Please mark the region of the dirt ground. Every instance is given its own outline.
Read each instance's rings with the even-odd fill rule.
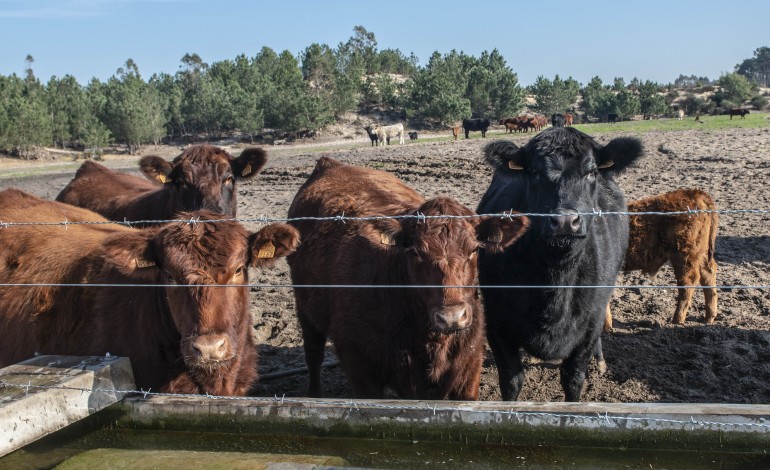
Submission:
[[[592,367],[583,396],[584,401],[617,402],[675,402],[770,403],[770,289],[720,289],[717,323],[705,326],[703,295],[697,291],[685,326],[669,324],[674,311],[676,290],[624,288],[616,290],[612,304],[616,329],[602,338],[609,372],[602,376]],[[317,159],[324,154],[348,163],[391,171],[426,196],[449,195],[474,210],[491,179],[492,170],[481,162],[482,146],[494,138],[512,138],[521,145],[528,140],[527,136],[507,137],[499,135],[454,142],[426,140],[373,148],[366,139],[350,140],[338,145],[318,145],[269,147],[270,160],[262,175],[250,183],[239,185],[239,217],[285,217],[294,194],[310,173]],[[635,135],[645,144],[645,157],[618,179],[629,200],[685,187],[699,188],[711,193],[719,209],[770,209],[770,128],[702,131],[655,132]],[[766,214],[721,215],[716,251],[718,285],[770,285],[770,217]],[[251,289],[254,333],[260,348],[260,371],[262,375],[304,366],[301,337],[295,314],[292,288],[276,286]],[[555,401],[564,400],[558,378],[558,364],[529,359],[521,401]],[[72,177],[73,168],[56,174],[0,180],[0,189],[14,186],[43,197],[54,198]],[[307,374],[303,373],[261,381],[252,392],[261,396],[301,396],[305,394]],[[328,397],[350,397],[350,389],[339,367],[324,369],[324,386]],[[499,400],[496,369],[490,352],[482,375],[481,400]],[[252,272],[251,283],[277,285],[291,284],[287,266],[285,261],[269,272]],[[617,283],[630,286],[642,284],[675,285],[671,269],[666,266],[652,283],[639,273],[620,275]],[[170,158],[179,153],[179,148],[146,149]],[[135,163],[120,159],[111,163],[127,168]],[[614,136],[597,136],[603,144]],[[0,171],[13,164],[0,164]],[[327,357],[334,357],[331,346]]]

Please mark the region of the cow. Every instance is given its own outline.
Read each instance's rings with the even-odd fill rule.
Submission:
[[[565,119],[564,115],[560,114],[552,114],[551,119],[552,128],[553,127],[565,127]]]
[[[75,177],[57,196],[55,200],[91,210],[111,220],[120,221],[159,221],[173,219],[178,212],[205,209],[230,217],[236,217],[237,199],[236,182],[254,179],[267,163],[267,154],[262,148],[247,148],[236,159],[221,148],[209,145],[194,145],[185,150],[171,162],[156,156],[144,156],[139,163],[141,171],[151,180],[110,169],[93,161],[84,162],[76,173]],[[139,225],[149,225],[155,222],[147,222]]]
[[[462,120],[462,125],[465,134],[465,138],[468,139],[469,137],[469,132],[474,131],[481,131],[482,137],[486,136],[487,129],[490,127],[491,123],[490,119],[486,118],[467,118]]]
[[[386,126],[378,126],[373,129],[374,133],[376,133],[378,145],[390,145],[390,139],[394,137],[398,137],[400,145],[405,143],[404,136],[404,129],[403,124],[397,122],[397,124]]]
[[[590,361],[595,352],[601,358],[600,336],[606,309],[616,277],[626,252],[628,236],[628,218],[622,215],[602,216],[580,215],[597,211],[626,211],[626,204],[623,193],[614,180],[613,174],[623,170],[642,155],[641,141],[633,138],[616,138],[603,147],[587,135],[571,127],[546,129],[520,148],[510,141],[495,141],[484,147],[485,160],[495,168],[493,179],[477,208],[477,214],[512,210],[528,213],[549,214],[533,220],[528,232],[502,254],[480,250],[479,277],[487,319],[487,337],[497,365],[502,400],[516,400],[525,379],[521,348],[532,356],[547,360],[561,359],[561,383],[567,401],[579,401]],[[509,290],[498,286],[521,286]],[[571,287],[579,285],[600,287],[583,288]]]
[[[607,116],[606,122],[615,124],[618,118],[618,114],[616,113],[608,113]]]
[[[418,132],[414,131],[408,133],[410,140],[418,140]]]
[[[452,134],[455,141],[457,140],[459,135],[462,128],[458,126],[454,126],[456,127],[452,127]]]
[[[322,396],[320,371],[327,337],[331,339],[338,358],[357,398],[382,398],[386,386],[404,398],[477,400],[481,368],[485,354],[484,318],[476,287],[476,251],[481,247],[495,253],[512,244],[529,225],[525,217],[478,217],[470,210],[448,197],[425,198],[387,172],[347,165],[323,156],[308,179],[299,190],[290,207],[288,217],[377,217],[373,220],[294,221],[304,241],[298,251],[287,258],[295,287],[296,311],[303,334],[305,356],[309,372],[309,396]],[[316,288],[308,287],[319,283],[353,287]]]
[[[625,272],[640,270],[653,278],[665,263],[671,263],[678,286],[682,287],[699,285],[703,287],[706,313],[705,320],[710,325],[717,318],[717,298],[716,277],[717,266],[714,256],[718,224],[718,215],[715,211],[690,215],[630,215],[629,243],[623,268]],[[634,201],[628,203],[628,212],[685,212],[691,210],[716,211],[716,206],[708,193],[697,189],[678,189],[667,193]],[[693,296],[693,289],[680,288],[675,311],[671,323],[684,324]],[[605,330],[612,328],[611,314],[608,309]]]
[[[252,234],[236,221],[216,221],[221,215],[206,210],[179,214],[182,221],[142,229],[115,224],[88,210],[53,201],[43,200],[13,188],[0,192],[0,218],[5,222],[47,223],[69,221],[66,227],[31,225],[10,226],[0,230],[0,284],[31,284],[5,287],[0,291],[0,329],[5,335],[0,347],[0,368],[39,354],[76,355],[118,355],[130,358],[137,387],[158,392],[224,395],[245,395],[257,378],[257,351],[252,337],[247,266],[264,267],[297,249],[298,231],[287,224],[271,224]]]
[[[745,119],[745,115],[750,113],[751,112],[747,109],[739,108],[732,108],[729,110],[730,120],[732,120],[733,115],[738,115],[742,118],[740,119]]]
[[[378,142],[378,136],[376,132],[374,131],[375,127],[373,126],[366,126],[364,128],[371,142],[371,146],[377,146]]]
[[[562,116],[564,116],[565,122],[565,127],[571,127],[573,123],[573,115],[569,113],[566,113]]]
[[[679,109],[677,112],[678,120],[682,121],[685,115],[685,111],[683,109]]]

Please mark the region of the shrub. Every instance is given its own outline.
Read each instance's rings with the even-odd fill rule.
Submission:
[[[768,98],[762,95],[755,95],[751,100],[751,105],[758,110],[762,110],[766,108],[767,108],[768,102]]]

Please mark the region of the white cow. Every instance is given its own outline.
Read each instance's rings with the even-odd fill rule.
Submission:
[[[378,145],[389,145],[391,138],[398,136],[400,145],[405,143],[404,136],[404,128],[403,124],[399,123],[394,125],[386,126],[379,126],[374,128],[373,131],[377,134],[378,140]]]
[[[685,115],[685,114],[684,110],[680,109],[678,111],[678,120],[682,120]]]

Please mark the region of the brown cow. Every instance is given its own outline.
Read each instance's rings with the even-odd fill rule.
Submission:
[[[678,286],[703,286],[706,312],[705,321],[710,324],[714,322],[717,315],[717,289],[706,287],[716,285],[717,264],[714,259],[714,254],[718,223],[718,213],[705,213],[693,215],[643,215],[630,217],[629,245],[623,270],[627,272],[639,270],[653,277],[666,262],[671,263]],[[671,192],[634,201],[628,203],[628,211],[633,212],[676,212],[692,210],[717,210],[713,200],[706,192],[696,189],[679,189]],[[693,289],[681,288],[678,295],[677,304],[671,323],[684,324],[692,300]],[[608,307],[604,330],[612,328],[611,314]]]
[[[115,224],[90,211],[57,202],[46,201],[11,188],[0,193],[0,219],[4,222],[102,222],[106,224],[60,227],[25,225],[0,229],[0,284],[100,284],[96,286],[8,286],[0,289],[0,331],[4,332],[0,349],[0,367],[29,358],[35,353],[69,355],[117,355],[130,357],[137,387],[172,393],[207,393],[217,395],[245,395],[257,377],[257,352],[252,337],[247,266],[265,267],[276,258],[293,252],[298,243],[298,231],[287,224],[268,225],[256,233],[248,233],[237,221],[209,222],[222,216],[206,211],[181,214],[183,219],[198,218],[196,223],[170,223],[156,227],[137,229]],[[124,284],[154,284],[147,287],[118,287]]]
[[[140,177],[109,169],[95,162],[86,162],[79,168],[74,179],[59,193],[56,200],[92,210],[110,219],[119,221],[160,220],[173,219],[178,212],[206,209],[235,218],[237,203],[236,181],[252,179],[259,174],[267,161],[266,152],[260,148],[245,149],[238,158],[234,158],[222,149],[209,145],[196,145],[188,148],[170,163],[155,155],[140,159],[140,169],[152,182]]]
[[[380,288],[295,288],[297,314],[302,328],[306,361],[309,369],[309,395],[321,396],[320,370],[327,336],[332,340],[339,360],[351,384],[355,397],[382,397],[387,386],[403,398],[474,400],[478,398],[481,367],[485,355],[484,320],[476,285],[476,252],[480,247],[497,252],[508,246],[525,231],[529,223],[527,218],[429,218],[437,215],[474,216],[473,212],[446,196],[427,200],[392,175],[383,171],[346,165],[323,156],[289,208],[289,217],[382,216],[387,218],[364,221],[299,221],[293,223],[306,239],[297,252],[288,258],[293,282],[297,285],[374,285]],[[419,214],[428,217],[395,219],[387,217]],[[454,288],[434,288],[417,286],[463,286]],[[388,285],[415,287],[381,288]]]
[[[455,141],[456,140],[457,140],[459,135],[460,135],[462,127],[458,127],[452,127],[452,133]]]
[[[563,114],[565,122],[565,127],[571,127],[573,124],[573,115],[568,113]]]

